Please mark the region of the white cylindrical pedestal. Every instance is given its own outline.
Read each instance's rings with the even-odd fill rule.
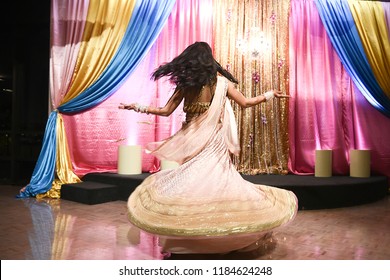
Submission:
[[[315,177],[331,177],[332,175],[332,150],[316,150],[315,167]]]
[[[161,170],[163,170],[174,169],[178,167],[180,165],[177,162],[173,161],[165,160],[161,160]]]
[[[120,145],[118,151],[118,160],[117,173],[119,174],[128,175],[141,174],[142,172],[142,151],[141,146],[137,145]]]
[[[351,150],[350,153],[350,176],[353,177],[370,177],[370,162],[371,164],[370,150]]]

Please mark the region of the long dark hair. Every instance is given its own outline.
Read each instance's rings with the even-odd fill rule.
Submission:
[[[160,65],[152,74],[152,79],[157,80],[164,76],[169,76],[169,80],[179,88],[200,88],[205,85],[211,85],[215,80],[218,72],[234,83],[238,83],[238,81],[213,58],[211,47],[205,42],[196,42],[189,46],[179,55],[170,62]]]

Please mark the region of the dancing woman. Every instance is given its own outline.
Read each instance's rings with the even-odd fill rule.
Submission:
[[[158,158],[179,162],[180,166],[175,169],[160,171],[149,176],[138,186],[128,199],[128,215],[130,222],[140,229],[159,236],[163,251],[174,253],[225,253],[233,251],[243,251],[255,249],[263,237],[274,229],[291,221],[295,216],[297,209],[297,198],[292,192],[274,187],[254,184],[243,179],[232,163],[231,154],[239,155],[239,145],[234,115],[229,99],[233,100],[243,108],[254,106],[274,98],[285,98],[279,91],[268,91],[263,95],[247,98],[235,88],[234,84],[239,82],[214,59],[210,46],[204,42],[196,42],[188,47],[178,56],[171,61],[158,67],[152,75],[154,80],[167,76],[176,86],[175,91],[164,107],[159,108],[135,104],[120,104],[119,108],[133,110],[137,112],[162,116],[169,116],[184,99],[183,111],[187,114],[182,127],[176,134],[161,142],[148,144],[146,149]]]

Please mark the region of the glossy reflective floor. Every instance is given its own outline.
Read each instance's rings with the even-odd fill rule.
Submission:
[[[148,260],[171,259],[263,259],[286,260],[351,260],[355,259],[374,260],[390,260],[390,196],[373,203],[353,207],[323,210],[311,210],[299,211],[294,221],[288,225],[273,232],[273,236],[257,251],[245,254],[207,255],[177,255],[165,256],[161,254],[157,239],[147,234],[137,232],[129,223],[126,216],[126,201],[117,201],[94,205],[87,205],[65,200],[45,200],[39,201],[34,198],[24,199],[14,199],[20,187],[14,186],[0,185],[0,256],[1,260],[50,259],[73,260]]]

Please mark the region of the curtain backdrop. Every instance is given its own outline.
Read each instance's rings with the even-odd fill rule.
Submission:
[[[247,97],[257,96],[271,89],[281,90],[288,95],[288,24],[289,0],[260,1],[254,0],[243,1],[229,0],[214,0],[214,27],[215,53],[216,59],[234,75],[239,81],[238,89]],[[242,173],[251,174],[287,174],[288,150],[288,99],[277,99],[248,109],[242,109],[236,104],[232,103],[236,116],[241,148],[240,156],[234,158],[237,169]]]
[[[72,183],[80,180],[73,172],[68,151],[66,137],[58,137],[66,135],[62,121],[62,113],[74,114],[94,107],[112,95],[118,87],[122,84],[143,58],[152,45],[165,24],[174,4],[174,0],[161,2],[151,1],[128,1],[102,0],[89,2],[82,44],[80,48],[72,78],[71,85],[81,85],[78,90],[72,91],[72,87],[65,95],[61,105],[50,114],[46,128],[43,146],[31,180],[24,191],[20,193],[18,197],[39,196],[59,197],[59,187],[53,187],[65,183]],[[56,1],[54,1],[51,9],[57,9]],[[64,10],[73,6],[60,5]],[[72,26],[72,20],[68,23]],[[52,13],[53,17],[58,14]],[[56,183],[53,179],[58,179]]]
[[[79,182],[83,175],[90,172],[116,172],[118,146],[122,144],[139,144],[143,146],[150,141],[158,141],[171,135],[179,129],[184,116],[178,111],[168,118],[146,115],[117,109],[119,102],[138,102],[146,105],[164,106],[174,88],[165,79],[157,82],[150,81],[150,74],[158,65],[170,60],[195,41],[206,41],[213,47],[216,58],[240,80],[239,89],[247,96],[255,96],[273,88],[290,94],[291,99],[277,100],[243,111],[234,104],[241,145],[241,155],[233,158],[238,169],[241,173],[314,174],[314,153],[316,149],[333,149],[333,174],[348,174],[349,149],[370,149],[372,153],[372,172],[390,176],[389,113],[389,43],[390,3],[377,1],[319,0],[248,1],[228,0],[176,0],[165,1],[143,0],[123,1],[111,0],[52,0],[51,23],[50,91],[51,105],[41,151],[29,184],[18,197],[41,196],[58,197],[61,184]],[[159,161],[143,153],[143,171],[155,172],[159,167]]]
[[[369,104],[346,71],[323,25],[314,1],[291,0],[290,29],[290,95],[291,93],[289,126],[290,148],[289,170],[296,174],[314,174],[315,149],[333,149],[333,173],[339,175],[349,174],[349,150],[354,149],[370,149],[372,158],[372,172],[390,176],[390,146],[388,142],[390,135],[390,120]]]
[[[124,144],[132,145],[136,144],[143,146],[148,143],[161,140],[175,133],[181,126],[184,116],[180,111],[182,105],[169,117],[158,117],[150,115],[136,113],[132,111],[119,110],[118,106],[120,102],[128,103],[135,102],[146,105],[164,106],[173,92],[174,87],[164,79],[157,82],[150,80],[151,73],[160,64],[169,61],[179,54],[190,44],[196,41],[205,41],[212,45],[212,0],[178,0],[172,10],[166,24],[155,43],[146,56],[127,80],[110,98],[93,108],[75,115],[69,115],[63,116],[67,133],[73,166],[76,174],[80,176],[92,172],[117,172],[117,166],[118,146]],[[142,151],[142,171],[147,172],[153,172],[159,169],[159,162],[152,156]]]

